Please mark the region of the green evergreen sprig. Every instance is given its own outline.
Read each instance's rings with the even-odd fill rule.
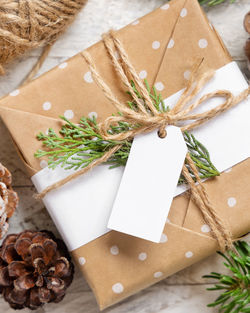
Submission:
[[[234,244],[236,251],[237,252],[229,251],[225,254],[218,252],[225,260],[224,264],[226,268],[230,270],[231,274],[224,274],[213,272],[209,275],[202,276],[205,278],[210,278],[215,280],[214,287],[206,289],[210,291],[217,290],[222,291],[221,295],[212,303],[207,306],[210,307],[214,307],[219,306],[219,313],[245,313],[250,312],[250,245],[243,241],[239,241]]]
[[[233,2],[234,4],[235,0],[199,0],[199,3],[202,5],[215,6],[223,3],[228,1],[228,2],[232,4]]]
[[[47,134],[41,133],[37,135],[38,140],[41,140],[46,148],[45,150],[39,150],[35,153],[35,157],[39,158],[44,157],[48,157],[48,166],[53,169],[58,166],[68,169],[77,169],[86,167],[96,160],[102,157],[110,149],[118,145],[122,146],[119,150],[114,153],[107,162],[111,168],[125,166],[131,149],[132,141],[125,140],[121,141],[113,140],[105,140],[100,134],[97,122],[95,117],[91,118],[82,117],[79,124],[73,123],[64,117],[59,117],[65,122],[58,135],[54,130],[50,128]],[[184,136],[190,155],[199,171],[201,178],[218,177],[219,173],[212,163],[210,157],[209,153],[205,147],[192,135],[185,132]],[[145,85],[154,105],[159,112],[165,112],[170,109],[164,105],[161,95],[157,93],[155,86],[151,89],[145,79]],[[125,122],[120,122],[116,125],[112,125],[108,133],[115,134],[127,131],[140,125],[132,125]],[[131,85],[134,91],[147,109],[145,101],[138,91],[132,80]],[[127,103],[130,108],[136,110],[137,106],[133,100],[129,100]],[[184,183],[184,178],[180,177],[179,183]],[[191,169],[189,169],[192,176],[195,179]],[[131,94],[128,91],[128,95],[132,98]]]

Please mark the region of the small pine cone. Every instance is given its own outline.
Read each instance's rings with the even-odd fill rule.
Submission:
[[[244,27],[247,33],[248,32],[250,35],[250,11],[245,15],[244,22]]]
[[[246,42],[245,46],[244,50],[245,48],[245,54],[248,60],[248,68],[250,72],[250,37]]]
[[[62,240],[56,239],[52,233],[45,231],[38,232],[26,230],[18,234],[11,234],[6,237],[0,249],[0,291],[5,299],[13,309],[19,309],[28,308],[34,310],[46,303],[53,302],[58,303],[65,297],[66,290],[72,282],[74,271],[74,267],[66,247]]]
[[[250,71],[250,38],[247,39],[249,40],[247,40],[244,48],[246,57],[247,57],[247,63],[249,71]],[[244,22],[244,27],[247,33],[248,32],[250,35],[250,11],[245,15]]]
[[[11,185],[12,181],[12,177],[10,172],[0,163],[0,239],[4,237],[8,230],[9,225],[8,224],[8,220],[13,214],[18,204],[18,197],[16,192],[14,192]]]

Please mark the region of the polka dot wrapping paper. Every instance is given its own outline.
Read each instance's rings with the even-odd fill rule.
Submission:
[[[76,249],[72,253],[94,293],[101,309],[105,308],[212,254],[218,248],[216,241],[212,238],[209,226],[205,224],[199,211],[187,193],[174,199],[160,243],[157,244],[120,233],[112,231]],[[154,83],[157,90],[166,98],[182,89],[190,75],[190,71],[197,58],[204,58],[204,67],[218,69],[231,62],[231,58],[214,28],[208,21],[196,0],[173,0],[150,14],[134,22],[116,33],[122,42],[141,79],[147,79],[150,85]],[[80,53],[27,85],[12,92],[0,101],[0,114],[11,134],[18,151],[30,174],[34,174],[47,166],[47,160],[34,159],[34,152],[42,146],[35,136],[40,131],[47,132],[51,126],[55,131],[60,130],[61,122],[57,116],[63,115],[70,120],[77,123],[82,116],[96,117],[99,122],[114,113],[114,109],[94,82],[91,74]],[[211,200],[221,216],[228,225],[235,239],[250,230],[250,215],[249,202],[250,186],[248,180],[250,173],[250,160],[248,159],[223,173],[216,179],[208,180],[205,184]],[[102,41],[88,49],[94,60],[101,75],[109,85],[118,98],[126,100],[123,85],[118,81]]]

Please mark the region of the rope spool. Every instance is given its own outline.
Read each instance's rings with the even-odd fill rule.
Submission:
[[[88,0],[0,0],[0,74],[4,74],[3,66],[19,56],[25,54],[28,50],[48,45],[52,45],[58,37],[61,34],[65,31],[66,27],[72,23],[76,15]]]

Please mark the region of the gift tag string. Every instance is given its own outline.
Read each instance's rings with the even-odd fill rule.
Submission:
[[[99,73],[91,56],[87,51],[82,52],[81,54],[88,65],[94,80],[103,92],[106,97],[114,106],[120,115],[114,115],[109,117],[99,125],[99,134],[106,140],[116,140],[118,141],[131,140],[138,134],[150,132],[159,129],[159,135],[163,137],[166,135],[165,128],[168,125],[177,125],[183,123],[180,127],[183,131],[189,131],[201,125],[237,104],[248,97],[250,91],[249,87],[237,96],[234,96],[230,91],[220,90],[209,93],[197,99],[197,95],[213,76],[215,72],[212,69],[199,75],[199,70],[202,62],[199,62],[193,67],[191,76],[184,91],[175,105],[172,109],[165,111],[158,111],[153,102],[144,83],[139,77],[126,52],[120,40],[116,37],[115,33],[112,31],[103,36],[103,41],[110,57],[114,68],[121,80],[132,96],[136,106],[135,110],[129,107],[126,102],[121,102],[111,90]],[[229,228],[222,220],[209,200],[209,198],[204,185],[200,179],[198,171],[190,155],[187,154],[186,159],[187,165],[184,165],[182,173],[190,187],[192,197],[194,201],[199,208],[205,221],[209,226],[214,237],[217,241],[221,251],[232,248],[232,237]],[[96,166],[107,161],[111,155],[120,149],[122,145],[117,145],[106,153],[94,163],[70,175],[64,179],[44,189],[37,197],[43,198],[47,193],[62,186]],[[193,111],[210,99],[215,97],[221,97],[225,99],[223,103],[202,113],[194,113]],[[110,132],[110,127],[120,122],[126,122],[133,126],[128,131],[115,134]],[[135,84],[140,95],[140,98],[131,85],[131,79]],[[194,175],[196,182],[191,178],[190,169]]]

